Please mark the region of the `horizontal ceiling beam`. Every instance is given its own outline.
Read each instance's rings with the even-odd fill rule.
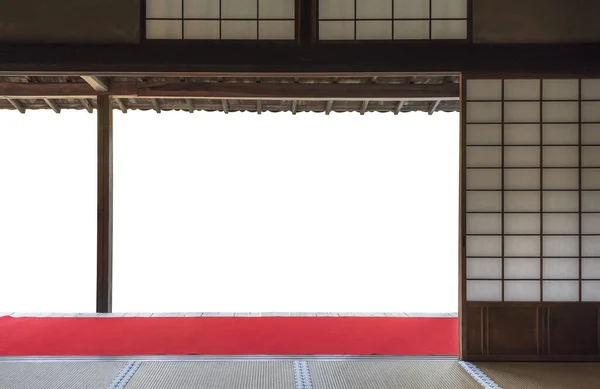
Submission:
[[[111,82],[107,92],[96,91],[87,83],[65,83],[43,84],[19,83],[0,83],[0,98],[41,98],[45,99],[58,98],[90,98],[95,96],[109,94],[116,98],[173,99],[177,98],[198,99],[281,100],[301,100],[324,101],[334,100],[357,101],[373,100],[384,101],[410,100],[415,101],[459,100],[459,85],[455,83],[433,84],[330,84],[286,83],[201,83],[185,82],[163,83],[137,82]]]

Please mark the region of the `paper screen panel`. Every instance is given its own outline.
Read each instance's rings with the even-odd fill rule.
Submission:
[[[502,196],[501,192],[497,191],[469,191],[466,195],[466,212],[500,212],[502,207]]]
[[[182,18],[182,0],[146,0],[146,18],[173,18],[178,19]]]
[[[504,141],[505,145],[540,145],[540,124],[505,124],[504,129]]]
[[[539,236],[504,236],[504,252],[505,256],[519,257],[522,256],[540,256],[540,240]]]
[[[504,194],[504,200],[505,212],[540,212],[540,193],[535,191],[505,191]]]
[[[505,271],[504,275],[505,279],[540,279],[540,258],[505,258],[504,263],[505,267]]]
[[[582,189],[587,190],[600,190],[600,169],[588,168],[583,168],[581,173],[582,175]]]
[[[546,122],[571,123],[575,123],[579,122],[579,102],[543,102],[543,121]]]
[[[544,167],[578,167],[579,163],[579,148],[576,146],[543,146],[543,161]]]
[[[477,257],[481,256],[486,257],[499,257],[502,253],[502,241],[501,236],[467,236],[466,241],[466,255],[470,257]]]
[[[472,280],[467,280],[467,301],[502,301],[502,281],[494,281]]]
[[[526,123],[533,122],[541,122],[540,113],[540,102],[504,102],[504,118],[505,122],[509,123],[522,122]]]
[[[543,281],[543,301],[553,302],[566,301],[579,301],[579,281]]]
[[[543,212],[578,212],[579,208],[579,193],[572,191],[548,191],[543,193]]]
[[[468,124],[467,127],[467,145],[502,145],[502,129],[501,125],[497,124]]]
[[[543,124],[543,144],[546,145],[577,145],[579,142],[579,124],[560,124]]]
[[[392,11],[392,0],[356,0],[356,19],[391,19]],[[391,24],[391,21],[388,23]]]
[[[547,79],[543,81],[543,100],[579,100],[579,80],[575,79]]]
[[[543,228],[544,234],[573,234],[571,235],[579,234],[579,214],[574,213],[572,214],[543,214]]]
[[[501,279],[502,273],[502,262],[500,258],[467,258],[467,279],[475,279],[479,278],[488,279]]]
[[[528,80],[524,79],[520,80],[508,80],[508,79],[504,81],[504,98],[506,101],[515,100],[540,100],[540,80]]]
[[[582,239],[582,256],[589,257],[600,257],[600,236],[584,236],[580,239]]]
[[[581,124],[582,131],[582,144],[587,145],[600,145],[600,124]]]
[[[543,255],[546,257],[550,256],[557,257],[574,257],[579,256],[579,236],[543,236]]]
[[[581,82],[581,96],[582,100],[600,100],[600,79],[582,79]]]
[[[431,0],[432,8],[432,18],[449,19],[467,19],[467,0]]]
[[[220,0],[184,0],[184,6],[185,18],[202,18],[219,19],[220,15]],[[282,4],[286,3],[284,0]]]
[[[502,103],[498,102],[467,102],[467,123],[500,123],[502,119]]]
[[[578,169],[543,169],[543,189],[571,190],[575,190],[579,188],[579,173]]]
[[[146,23],[146,34],[148,39],[182,39],[182,22],[174,20],[148,20]]]
[[[582,167],[596,167],[600,168],[600,146],[582,146]]]
[[[502,180],[501,175],[502,169],[467,169],[467,181],[466,185],[468,189],[496,190],[501,189]]]
[[[478,213],[474,214],[467,214],[467,234],[502,234],[502,215],[499,213]]]
[[[536,281],[504,281],[504,301],[540,301],[541,286],[540,282]]]
[[[541,231],[540,227],[541,223],[541,219],[539,214],[523,213],[516,213],[512,214],[505,214],[504,217],[505,221],[504,226],[504,234],[539,234]]]
[[[540,169],[508,169],[504,169],[504,188],[507,190],[531,190],[540,188]]]
[[[579,279],[579,258],[544,258],[543,275],[544,279]]]
[[[467,91],[468,89],[467,99],[468,101],[483,100],[502,100],[502,80],[467,80]]]
[[[582,279],[600,279],[600,258],[582,258]]]
[[[581,214],[582,220],[581,219],[582,226],[582,234],[600,234],[600,213],[592,213],[588,214]]]
[[[540,155],[541,151],[539,146],[504,146],[504,166],[508,168],[513,167],[540,167]]]
[[[600,102],[596,101],[590,102],[586,101],[581,103],[581,121],[585,123],[586,122],[600,122]]]
[[[585,191],[581,193],[582,199],[582,212],[600,212],[600,191]]]
[[[501,167],[502,159],[502,147],[477,147],[473,146],[471,147],[467,147],[467,167]]]
[[[600,301],[600,281],[582,281],[582,301],[591,301],[596,302]]]
[[[461,40],[467,38],[467,20],[431,20],[431,39],[450,39]]]
[[[356,39],[363,40],[388,40],[392,39],[392,21],[356,21]]]

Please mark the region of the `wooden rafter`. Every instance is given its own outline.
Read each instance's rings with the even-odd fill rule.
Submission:
[[[102,92],[106,92],[108,91],[110,82],[109,79],[100,77],[92,76],[82,76],[82,79],[87,83],[96,91]]]
[[[360,115],[364,115],[367,110],[369,102],[370,101],[366,100],[362,102],[360,110]]]
[[[293,100],[292,102],[291,111],[293,115],[296,115],[297,111],[297,104],[298,104],[297,100]]]
[[[125,114],[127,113],[127,107],[125,103],[120,99],[118,98],[116,98],[114,99],[118,106],[121,111]]]
[[[15,99],[7,98],[9,99],[7,99],[12,106],[21,113],[23,114],[26,112],[26,108],[23,106],[21,102]]]
[[[55,101],[48,99],[44,99],[45,103],[56,113],[59,114],[61,111],[60,107],[59,107]]]
[[[230,113],[229,112],[229,108],[228,103],[226,99],[223,99],[221,100],[223,111],[226,114]]]
[[[186,99],[187,109],[188,107],[188,112],[193,113],[195,110],[194,103],[192,99]]]
[[[437,109],[441,102],[441,100],[437,100],[437,101],[432,102],[429,107],[428,113],[429,115],[433,115]]]
[[[326,104],[326,107],[325,111],[326,115],[329,115],[331,112],[333,108],[333,100],[328,100]]]
[[[262,114],[262,102],[259,100],[257,100],[257,114]]]
[[[157,113],[161,113],[161,109],[159,101],[155,98],[152,98],[151,101],[154,109]]]
[[[403,99],[395,104],[394,110],[394,114],[397,115],[401,112],[402,109],[405,104],[405,102]]]
[[[90,102],[86,99],[78,99],[80,103],[89,113],[93,113],[93,108]]]

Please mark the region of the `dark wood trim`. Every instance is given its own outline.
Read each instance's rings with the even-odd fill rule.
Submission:
[[[459,359],[463,360],[467,354],[468,325],[466,307],[467,300],[466,295],[467,278],[466,267],[465,238],[464,234],[466,230],[466,136],[466,104],[467,100],[466,95],[466,80],[461,74],[460,83],[460,118],[459,141],[459,215],[458,237],[459,287],[459,305],[458,309],[459,335]],[[482,338],[481,342],[482,348],[484,343]]]
[[[113,181],[113,151],[112,147],[113,125],[113,116],[110,96],[105,95],[97,97],[98,130],[98,167],[97,184],[98,188],[97,207],[97,281],[96,312],[101,313],[110,313],[112,309],[112,244],[113,222],[113,193],[112,189]]]
[[[386,42],[353,41],[341,43],[321,43],[310,46],[299,46],[294,42],[264,42],[260,41],[241,43],[191,41],[180,44],[147,42],[139,45],[71,45],[0,45],[0,73],[57,74],[87,74],[91,75],[161,73],[173,75],[190,74],[271,74],[348,73],[465,72],[484,74],[501,74],[505,76],[523,74],[585,74],[598,73],[600,66],[600,44],[582,44],[482,45],[434,41],[409,43],[396,41]]]
[[[317,42],[318,20],[318,0],[296,0],[295,16],[296,42],[299,46],[306,46],[315,45]]]

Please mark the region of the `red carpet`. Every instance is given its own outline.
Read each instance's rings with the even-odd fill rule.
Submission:
[[[87,356],[154,355],[166,354],[177,355],[250,355],[255,354],[296,355],[327,354],[370,355],[456,355],[458,344],[458,324],[456,318],[401,318],[379,317],[252,317],[106,318],[22,318],[0,317],[0,356]]]

